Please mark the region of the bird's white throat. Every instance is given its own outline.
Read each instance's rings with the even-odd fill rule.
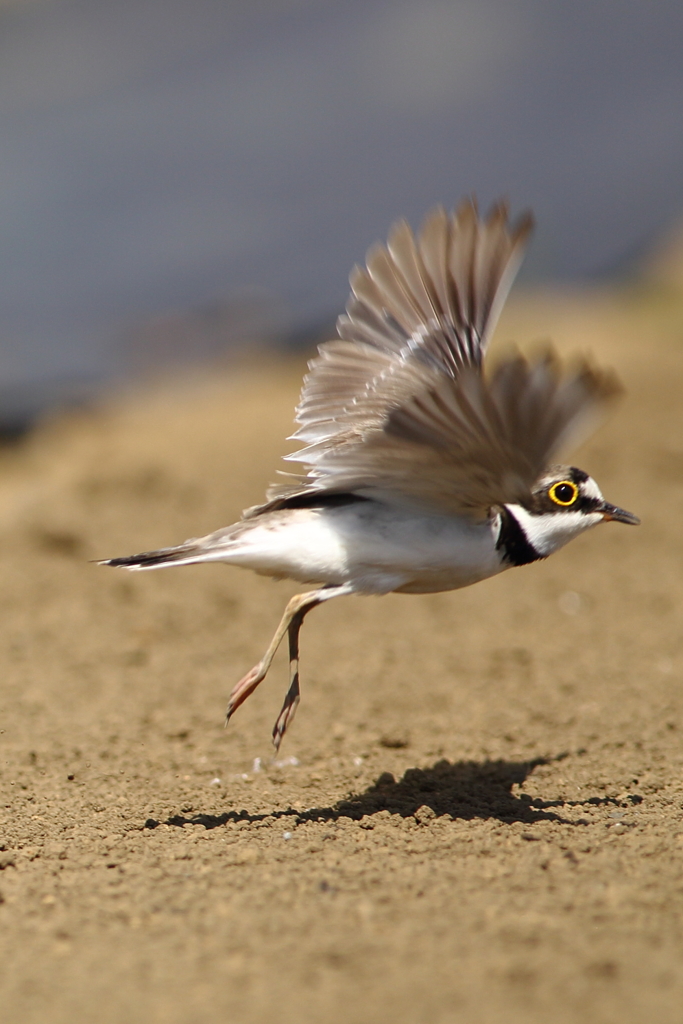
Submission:
[[[519,524],[532,548],[542,557],[546,557],[586,530],[595,526],[603,520],[601,512],[569,511],[548,512],[541,514],[533,514],[519,504],[508,504],[507,507]]]

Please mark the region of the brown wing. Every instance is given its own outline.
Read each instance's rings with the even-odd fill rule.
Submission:
[[[506,205],[498,204],[485,222],[479,219],[474,203],[466,201],[452,217],[439,207],[429,215],[416,241],[406,221],[400,221],[390,232],[387,248],[376,244],[367,254],[367,270],[355,266],[350,278],[352,290],[345,315],[338,319],[339,340],[322,345],[305,381],[296,416],[300,426],[293,437],[312,443],[344,436],[350,427],[379,425],[389,409],[421,389],[423,380],[455,379],[464,366],[478,367],[521,258],[532,223],[528,215],[514,228],[509,227]]]
[[[532,224],[529,215],[511,228],[505,204],[497,205],[485,221],[479,219],[474,203],[465,202],[452,217],[439,208],[429,216],[417,240],[404,220],[393,228],[386,249],[378,245],[368,252],[366,271],[356,267],[351,275],[352,295],[338,326],[340,339],[323,344],[306,377],[297,413],[299,428],[294,435],[308,446],[286,458],[309,466],[307,475],[270,488],[268,505],[252,510],[251,515],[306,495],[352,492],[431,510],[480,517],[494,504],[522,499],[571,431],[615,386],[613,379],[584,366],[563,380],[555,359],[549,355],[531,366],[518,356],[501,364],[488,381],[482,374],[482,357],[518,265]]]
[[[488,516],[491,506],[528,499],[533,484],[557,455],[584,430],[604,402],[620,391],[614,375],[597,371],[584,363],[565,376],[556,357],[550,353],[532,364],[520,356],[501,362],[488,380],[471,368],[463,370],[457,381],[441,381],[388,413],[383,429],[370,432],[362,444],[354,447],[341,446],[326,453],[322,475],[317,478],[317,464],[310,459],[309,487],[315,490],[319,479],[327,491],[332,480],[336,489],[438,512],[467,515],[476,519]]]

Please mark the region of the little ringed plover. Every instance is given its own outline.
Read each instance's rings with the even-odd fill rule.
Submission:
[[[136,571],[214,561],[250,568],[263,575],[315,585],[315,589],[291,598],[265,655],[234,687],[228,703],[227,720],[264,679],[283,636],[289,635],[290,684],[272,735],[277,749],[299,703],[299,632],[306,613],[325,600],[349,594],[424,593],[462,588],[513,567],[543,559],[586,530],[608,520],[637,525],[638,517],[606,501],[594,479],[577,467],[552,464],[557,455],[620,390],[614,376],[583,361],[566,370],[550,351],[530,361],[515,352],[484,371],[483,357],[533,224],[528,214],[511,226],[504,202],[482,220],[473,201],[466,201],[451,216],[439,207],[428,216],[417,238],[403,219],[392,228],[387,245],[370,248],[364,268],[354,267],[346,314],[338,318],[338,338],[323,344],[308,369],[296,414],[298,428],[293,436],[306,446],[286,457],[307,469],[270,488],[265,503],[246,510],[240,522],[175,547],[107,560],[103,564]]]

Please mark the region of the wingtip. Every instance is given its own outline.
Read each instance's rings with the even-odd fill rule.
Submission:
[[[531,210],[527,209],[521,213],[513,225],[511,233],[513,238],[516,243],[521,242],[525,242],[535,228],[535,219]]]
[[[523,210],[514,222],[510,223],[510,200],[506,195],[493,202],[485,217],[480,214],[479,205],[476,194],[472,194],[465,198],[456,206],[452,215],[452,221],[455,226],[461,227],[475,223],[481,223],[489,227],[509,225],[508,231],[511,237],[515,242],[525,240],[535,227],[535,220],[531,209]]]
[[[472,192],[471,194],[462,198],[455,208],[453,216],[456,221],[461,217],[469,217],[473,216],[478,219],[479,215],[479,207],[476,193]]]

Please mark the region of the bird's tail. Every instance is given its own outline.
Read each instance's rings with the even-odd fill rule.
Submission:
[[[98,564],[134,570],[143,570],[213,561],[235,561],[235,556],[240,547],[240,541],[244,534],[253,530],[253,523],[242,521],[200,538],[191,538],[179,545],[117,558],[98,560]]]
[[[195,562],[206,560],[206,551],[193,539],[178,546],[160,549],[117,558],[98,560],[97,564],[106,565],[134,570],[142,570],[158,568],[174,565],[191,564]]]

